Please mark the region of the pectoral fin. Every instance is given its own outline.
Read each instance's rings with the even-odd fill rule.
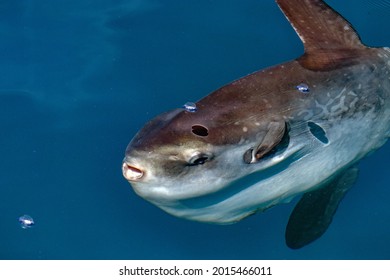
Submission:
[[[247,151],[244,156],[244,161],[249,164],[250,163],[254,163],[258,161],[266,155],[276,147],[280,143],[281,143],[287,131],[287,124],[283,121],[274,121],[269,123],[267,132],[259,145],[256,147]]]
[[[326,231],[330,224],[339,204],[348,190],[352,187],[356,180],[358,175],[358,167],[352,167],[337,177],[320,189],[304,194],[291,213],[286,229],[285,237],[287,246],[293,249],[298,249],[312,242],[317,239]]]

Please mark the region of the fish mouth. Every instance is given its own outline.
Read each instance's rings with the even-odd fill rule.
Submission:
[[[125,179],[130,182],[137,182],[144,178],[145,172],[140,168],[129,163],[124,160],[122,164],[122,173]]]

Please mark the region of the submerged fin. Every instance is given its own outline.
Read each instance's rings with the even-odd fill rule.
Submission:
[[[304,194],[291,213],[286,229],[285,237],[287,246],[293,249],[298,249],[312,242],[317,239],[326,231],[330,224],[339,204],[348,190],[350,189],[356,180],[358,175],[358,167],[352,167],[337,177],[320,189]]]
[[[356,32],[348,21],[321,0],[275,0],[299,36],[304,45],[305,54],[297,60],[307,69],[323,71],[355,62],[354,58],[356,58],[360,55],[360,51],[366,49]]]

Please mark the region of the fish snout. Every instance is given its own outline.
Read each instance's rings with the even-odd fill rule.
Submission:
[[[133,166],[135,165],[131,164],[124,160],[122,164],[122,171],[123,175],[128,181],[132,181],[134,182],[142,180],[145,174],[143,170],[143,169],[138,166]]]

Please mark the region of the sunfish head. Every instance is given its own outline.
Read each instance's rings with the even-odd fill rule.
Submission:
[[[235,222],[257,211],[266,209],[286,198],[282,193],[289,193],[282,186],[271,189],[269,184],[262,185],[262,181],[268,181],[297,158],[293,158],[302,147],[302,143],[295,145],[290,141],[289,128],[284,119],[270,113],[253,115],[245,109],[241,110],[227,104],[220,106],[211,104],[211,100],[206,98],[198,102],[196,110],[177,109],[158,116],[145,125],[128,145],[122,167],[123,174],[133,187],[137,194],[171,214],[180,217],[199,221],[222,224]],[[219,91],[226,91],[235,86],[231,85]],[[236,106],[240,106],[239,101],[235,101]]]

